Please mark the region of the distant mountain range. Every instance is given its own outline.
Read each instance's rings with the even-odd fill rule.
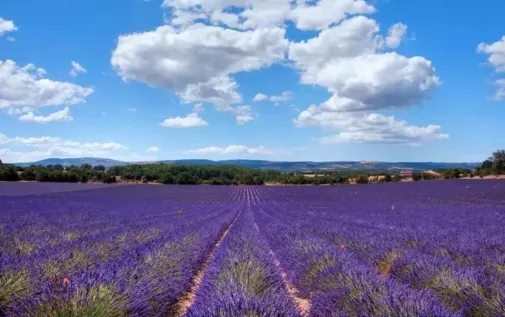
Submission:
[[[419,170],[427,170],[447,168],[464,168],[473,169],[481,163],[457,163],[435,162],[387,162],[365,161],[358,162],[354,161],[337,161],[319,162],[303,161],[295,162],[281,161],[249,160],[222,160],[216,161],[201,159],[169,160],[153,162],[126,162],[109,159],[99,158],[84,158],[70,158],[66,159],[52,158],[30,163],[16,163],[17,166],[25,167],[31,165],[43,165],[43,166],[60,164],[66,166],[88,164],[93,166],[102,165],[106,167],[134,164],[162,163],[167,164],[202,165],[222,166],[227,165],[239,166],[256,169],[266,169],[277,170],[285,172],[296,171],[304,172],[319,171],[328,171],[337,170],[341,171],[350,170],[365,170],[371,172],[390,171],[406,169]]]

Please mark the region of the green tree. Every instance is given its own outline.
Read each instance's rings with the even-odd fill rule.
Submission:
[[[64,169],[64,168],[61,164],[57,164],[53,166],[53,169],[59,171],[63,171]]]
[[[491,173],[497,175],[505,174],[505,150],[498,150],[491,155],[493,156],[489,159],[492,161]]]
[[[359,184],[367,184],[369,183],[368,176],[366,175],[359,175],[356,180],[356,183]]]
[[[107,184],[116,183],[116,179],[115,176],[109,175],[105,175],[105,176],[102,181],[103,181],[103,183]]]
[[[22,180],[29,181],[35,181],[36,179],[36,173],[34,169],[32,168],[27,168],[22,174],[21,176]]]
[[[1,165],[0,166],[0,181],[17,181],[20,179],[18,174],[15,168],[15,166],[8,164],[3,164]]]
[[[246,185],[253,185],[255,184],[254,179],[252,175],[247,175],[244,179],[243,183]]]
[[[78,182],[85,183],[87,183],[89,180],[88,174],[86,173],[82,173],[78,174]]]
[[[75,183],[77,183],[79,180],[79,175],[74,171],[70,171],[67,176],[68,182]]]
[[[39,182],[50,182],[51,180],[51,178],[48,170],[46,169],[39,169],[36,174],[36,181]]]
[[[403,179],[402,178],[399,174],[394,174],[392,177],[392,181],[395,182],[399,182]]]
[[[264,180],[259,176],[254,176],[253,179],[255,185],[262,185],[264,184]]]
[[[194,177],[188,172],[183,172],[179,174],[177,178],[177,184],[182,185],[187,185],[196,184],[196,181]]]
[[[172,175],[170,173],[166,172],[161,176],[161,182],[164,184],[172,184],[174,183],[174,179]]]

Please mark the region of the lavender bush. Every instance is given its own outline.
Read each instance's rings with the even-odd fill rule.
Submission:
[[[65,184],[16,184],[0,183],[0,316],[403,316],[505,316],[505,181],[458,180],[454,181],[335,187],[278,187],[144,186],[140,185],[120,186]]]

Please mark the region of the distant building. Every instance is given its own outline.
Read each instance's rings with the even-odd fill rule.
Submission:
[[[400,172],[400,176],[403,178],[408,178],[413,176],[413,170],[401,170]]]

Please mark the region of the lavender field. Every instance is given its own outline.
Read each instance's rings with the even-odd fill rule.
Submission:
[[[190,186],[125,186],[54,184],[20,184],[0,183],[0,316],[250,316],[505,316],[505,181],[458,180],[454,181],[318,187]]]

